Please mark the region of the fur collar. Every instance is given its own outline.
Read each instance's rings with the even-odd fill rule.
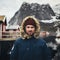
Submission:
[[[40,24],[37,19],[33,16],[27,16],[27,17],[23,19],[20,30],[21,34],[21,36],[24,40],[26,37],[28,39],[32,36],[27,35],[24,30],[23,27],[24,29],[24,22],[29,18],[33,18],[35,20],[37,28],[34,34],[34,37],[37,38],[39,37],[40,31]]]

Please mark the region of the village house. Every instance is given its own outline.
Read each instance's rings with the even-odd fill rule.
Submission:
[[[17,38],[20,37],[20,26],[19,25],[9,25],[7,24],[7,20],[6,17],[4,15],[1,16],[0,14],[0,41],[1,39],[3,40],[2,38],[8,38],[8,39],[11,38],[10,40],[14,38]],[[4,40],[5,40],[5,39]],[[6,40],[7,40],[7,39]]]

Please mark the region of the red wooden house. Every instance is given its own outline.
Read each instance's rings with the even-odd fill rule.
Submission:
[[[6,18],[3,14],[2,17],[0,14],[0,38],[2,38],[2,36],[6,30],[7,20],[6,22]]]

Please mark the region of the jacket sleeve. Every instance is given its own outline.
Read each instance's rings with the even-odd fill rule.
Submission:
[[[44,59],[42,60],[52,60],[51,56],[51,52],[49,48],[47,46],[45,42],[43,48],[43,53]]]
[[[13,45],[12,50],[11,48],[10,60],[17,60],[18,51],[17,48],[18,50],[18,45],[16,41]]]

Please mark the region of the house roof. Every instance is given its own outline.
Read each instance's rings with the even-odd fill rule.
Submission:
[[[20,28],[20,26],[18,25],[9,25],[11,26],[6,26],[6,30],[11,30]]]
[[[0,21],[4,22],[5,20],[5,16],[3,15],[1,16],[0,17]]]

